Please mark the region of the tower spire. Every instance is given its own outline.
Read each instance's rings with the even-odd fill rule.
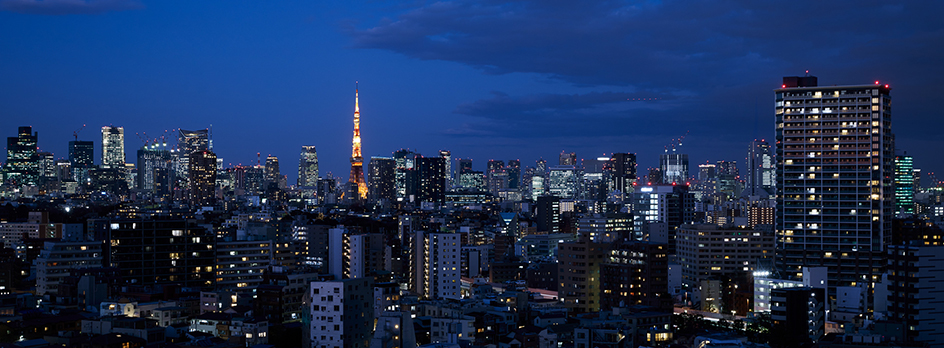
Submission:
[[[363,173],[363,164],[359,123],[360,123],[359,100],[358,84],[356,80],[355,85],[355,97],[354,126],[352,142],[351,173],[349,178],[349,182],[352,186],[352,191],[356,192],[358,199],[366,199],[367,189]]]

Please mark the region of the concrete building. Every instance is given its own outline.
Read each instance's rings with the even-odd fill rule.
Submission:
[[[336,281],[312,282],[310,291],[311,299],[311,312],[310,335],[311,348],[331,347],[336,348],[365,348],[369,346],[374,323],[373,296],[372,278],[347,279]]]
[[[589,239],[585,238],[575,242],[560,243],[558,249],[559,283],[558,296],[564,303],[565,308],[572,314],[595,312],[600,310],[600,286],[601,276],[600,271],[602,263],[605,259],[605,251],[608,244],[591,242]]]
[[[933,347],[944,347],[944,298],[940,295],[944,288],[944,246],[926,246],[918,241],[907,245],[892,245],[887,249],[888,263],[888,288],[887,307],[889,319],[899,321],[904,324],[906,341],[923,343]]]
[[[69,276],[72,269],[102,267],[103,259],[103,242],[72,241],[46,241],[38,259],[33,260],[36,268],[36,275],[37,295],[57,295],[59,282]]]
[[[754,230],[705,224],[699,225],[684,225],[678,230],[677,243],[677,259],[682,268],[683,286],[693,289],[703,281],[713,277],[745,277],[756,270],[758,261],[773,258],[775,243],[773,231],[766,230]]]
[[[858,283],[877,283],[885,268],[885,251],[891,240],[891,225],[894,209],[894,136],[891,130],[890,86],[875,84],[819,87],[815,76],[801,77],[783,77],[783,87],[775,90],[775,100],[777,171],[777,213],[777,259],[780,270],[798,275],[802,266],[824,266],[828,268],[830,290],[840,286],[854,286]]]
[[[460,233],[433,233],[421,231],[416,231],[412,264],[413,272],[411,286],[412,290],[424,298],[437,299],[461,299],[460,291],[461,287],[460,279],[461,257]]]

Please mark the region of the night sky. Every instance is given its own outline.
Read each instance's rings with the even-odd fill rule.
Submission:
[[[690,154],[692,164],[731,159],[743,163],[750,140],[773,138],[773,89],[780,87],[782,76],[818,75],[820,85],[891,84],[895,145],[915,157],[916,168],[944,173],[944,117],[944,23],[943,1],[548,1],[234,1],[0,0],[0,138],[15,136],[17,126],[29,125],[39,132],[39,148],[65,159],[72,132],[86,124],[78,139],[96,142],[96,163],[100,163],[101,126],[112,125],[125,127],[127,160],[134,163],[140,132],[153,139],[168,130],[212,128],[215,151],[227,164],[252,164],[258,154],[279,156],[282,171],[294,185],[301,145],[316,145],[323,176],[329,172],[348,177],[355,81],[359,81],[364,156],[387,156],[404,147],[432,157],[441,149],[451,150],[454,158],[472,158],[476,169],[483,170],[488,159],[520,159],[525,166],[542,157],[555,165],[560,151],[575,152],[582,159],[614,152],[637,152],[641,174],[654,165],[666,145],[687,132],[681,151]]]

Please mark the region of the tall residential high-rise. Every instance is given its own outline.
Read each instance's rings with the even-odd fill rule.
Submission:
[[[895,204],[895,214],[915,214],[915,209],[914,197],[916,191],[914,170],[913,165],[913,159],[911,155],[903,154],[905,155],[895,156],[894,163]]]
[[[676,149],[672,147],[671,151],[660,155],[660,168],[663,176],[662,181],[664,183],[684,183],[688,181],[689,173],[689,166],[688,155],[676,153]]]
[[[454,185],[454,174],[452,170],[452,163],[451,152],[447,150],[439,150],[440,157],[444,158],[445,162],[446,189],[447,190],[451,190]]]
[[[5,172],[3,180],[18,185],[37,185],[39,177],[39,157],[37,151],[38,133],[32,132],[32,128],[28,126],[18,127],[18,133],[17,137],[8,137],[7,146],[7,161],[4,172]]]
[[[302,146],[298,168],[298,173],[297,186],[302,187],[316,187],[319,176],[319,166],[316,148],[314,145]]]
[[[360,131],[360,119],[358,95],[358,89],[355,87],[355,100],[354,123],[354,127],[352,143],[351,172],[349,178],[349,182],[352,186],[352,192],[354,187],[356,187],[356,194],[358,199],[361,200],[365,199],[367,194],[367,186],[364,178]]]
[[[123,169],[126,161],[124,143],[124,131],[123,127],[105,126],[101,128],[102,136],[102,152],[101,163],[103,168],[110,168]]]
[[[71,163],[71,167],[73,172],[73,179],[83,185],[89,182],[89,172],[94,166],[94,143],[91,141],[80,141],[77,140],[69,142],[69,159]]]
[[[776,188],[776,170],[773,151],[769,143],[762,139],[752,141],[747,153],[746,164],[747,170],[745,191],[741,194],[747,196],[774,196]]]
[[[417,231],[414,238],[413,267],[413,273],[411,279],[412,290],[424,298],[433,299],[461,299],[460,263],[461,245],[458,233],[446,233]]]
[[[212,152],[207,150],[192,153],[188,161],[189,165],[189,177],[190,199],[192,205],[202,205],[213,204],[215,201],[217,164],[216,155]]]
[[[189,159],[191,154],[198,151],[213,150],[210,146],[209,133],[208,129],[194,131],[178,129],[177,160],[177,164],[176,171],[177,177],[186,180],[189,178],[188,172],[189,168]]]
[[[371,202],[378,202],[384,200],[388,202],[394,202],[397,198],[394,184],[395,178],[396,163],[392,158],[386,157],[371,157],[368,167],[368,197]]]
[[[892,239],[891,224],[894,208],[893,166],[894,152],[894,137],[891,130],[890,88],[886,85],[817,86],[816,76],[784,77],[783,87],[775,90],[777,189],[777,216],[776,221],[778,266],[789,275],[799,275],[802,267],[827,267],[828,285],[831,290],[838,286],[872,285],[879,280],[886,266],[884,252]]]

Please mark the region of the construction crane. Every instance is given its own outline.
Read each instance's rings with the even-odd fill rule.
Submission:
[[[690,131],[686,131],[686,133],[680,137],[672,139],[671,143],[665,147],[664,151],[667,153],[669,152],[670,148],[673,153],[677,151],[676,150],[682,146],[682,142],[684,138],[688,135]]]
[[[935,173],[933,172],[928,172],[928,175],[931,180],[931,187],[940,187],[941,185],[941,181],[939,181]]]
[[[84,123],[81,127],[73,132],[73,135],[75,139],[75,141],[78,141],[78,133],[83,130],[86,126]]]

